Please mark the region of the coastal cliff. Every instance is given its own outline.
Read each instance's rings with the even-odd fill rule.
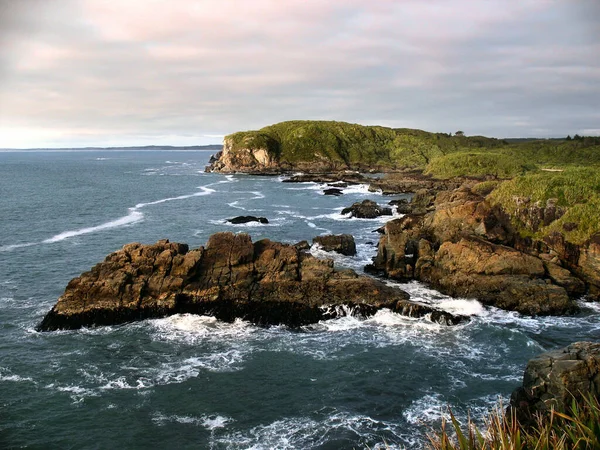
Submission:
[[[586,294],[590,300],[597,300],[600,283],[599,241],[596,234],[581,245],[567,244],[563,235],[556,234],[540,240],[524,239],[515,228],[509,213],[466,186],[456,190],[439,192],[432,203],[432,211],[418,214],[409,214],[389,222],[383,227],[377,254],[368,270],[399,281],[417,280],[422,281],[449,295],[478,299],[486,304],[531,315],[567,314],[577,311],[575,300]]]

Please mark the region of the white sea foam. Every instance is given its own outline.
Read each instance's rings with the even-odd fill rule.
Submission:
[[[143,220],[144,216],[140,210],[146,207],[172,201],[178,201],[196,197],[209,195],[217,191],[207,186],[199,186],[200,191],[195,193],[161,199],[154,201],[135,204],[135,207],[129,208],[129,213],[125,216],[100,224],[100,225],[62,232],[40,242],[46,244],[59,242],[70,238],[87,234],[95,233],[99,231],[133,225]],[[8,245],[0,247],[0,251],[10,251],[17,248],[33,246],[39,244],[36,242],[30,243]]]
[[[203,415],[199,417],[192,416],[172,415],[167,415],[160,413],[155,413],[152,418],[153,422],[160,426],[163,426],[173,422],[183,424],[188,424],[197,426],[201,426],[206,429],[211,431],[226,427],[232,420],[231,418],[215,414],[216,415]]]
[[[16,374],[8,373],[2,373],[5,372],[0,369],[0,382],[16,382],[14,383],[23,382],[31,382],[35,383],[33,379],[29,377],[23,377]]]
[[[408,436],[401,436],[398,426],[394,423],[376,420],[368,416],[351,414],[333,409],[332,411],[317,411],[314,417],[296,417],[286,418],[254,427],[246,431],[236,431],[228,434],[226,429],[214,435],[213,444],[256,450],[271,449],[275,448],[280,449],[318,448],[325,446],[338,436],[357,442],[360,447],[366,447],[374,449],[395,449],[404,448],[403,444],[407,443]]]
[[[136,210],[136,208],[132,208],[128,215],[122,217],[102,224],[97,226],[82,228],[77,230],[65,231],[43,241],[43,243],[54,243],[73,237],[96,232],[99,231],[130,225],[141,221],[144,217],[142,213]]]
[[[16,244],[0,246],[0,252],[8,252],[19,248],[23,248],[33,246],[38,244],[35,242],[29,242],[31,243]]]
[[[191,198],[209,195],[217,191],[214,190],[205,186],[201,186],[197,188],[200,189],[200,192],[196,192],[191,194],[187,194],[179,196],[167,198],[149,202],[142,203],[138,203],[133,209],[134,211],[148,206],[160,204],[167,202],[174,201],[182,200]]]
[[[406,421],[414,425],[429,424],[434,422],[444,417],[449,418],[447,407],[447,402],[442,398],[440,394],[428,394],[416,400],[412,401],[410,405],[402,414]]]

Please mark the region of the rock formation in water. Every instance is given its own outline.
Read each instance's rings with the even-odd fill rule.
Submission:
[[[356,246],[353,235],[343,234],[341,235],[324,235],[313,238],[313,243],[319,244],[320,247],[325,251],[333,251],[348,256],[352,256],[356,255]]]
[[[377,255],[370,270],[399,281],[421,280],[449,295],[478,299],[486,304],[533,315],[573,313],[577,308],[574,300],[586,292],[592,295],[600,284],[600,241],[591,241],[580,250],[571,249],[557,238],[552,244],[548,238],[545,248],[532,247],[515,233],[506,214],[499,207],[492,207],[485,199],[468,188],[463,187],[456,190],[439,192],[435,199],[433,211],[422,214],[409,214],[386,224],[379,242]]]
[[[353,204],[349,207],[343,209],[341,212],[342,215],[350,214],[350,217],[362,218],[371,219],[376,218],[380,216],[385,215],[391,216],[392,212],[391,208],[378,205],[377,203],[371,200],[366,199],[361,202],[357,202]]]
[[[243,224],[251,222],[258,222],[262,224],[267,224],[270,222],[265,217],[245,216],[238,216],[231,219],[227,219],[227,222],[234,224]]]
[[[600,343],[584,342],[577,342],[562,349],[548,352],[538,356],[528,362],[524,374],[522,386],[513,391],[510,401],[510,407],[514,408],[520,422],[525,424],[531,422],[534,414],[547,412],[552,408],[564,412],[569,412],[572,400],[580,401],[588,395],[600,396]]]
[[[408,294],[369,277],[357,275],[353,270],[335,270],[332,260],[318,259],[300,250],[306,244],[291,245],[274,242],[266,239],[253,243],[248,235],[222,232],[211,236],[205,247],[189,250],[187,245],[162,240],[152,245],[130,244],[111,254],[103,261],[70,282],[56,304],[39,325],[39,330],[74,329],[86,326],[115,324],[179,313],[210,314],[225,321],[243,318],[257,324],[283,324],[298,326],[345,314],[340,306],[348,306],[358,314],[371,315],[383,307],[414,318],[430,314],[433,321],[452,324],[465,319],[409,300]]]

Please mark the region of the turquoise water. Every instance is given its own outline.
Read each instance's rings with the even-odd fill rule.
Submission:
[[[295,330],[284,327],[261,328],[242,321],[227,325],[210,317],[183,315],[112,327],[43,333],[33,330],[72,279],[124,244],[135,241],[151,243],[164,238],[200,247],[214,231],[248,232],[254,240],[266,237],[292,243],[324,233],[350,233],[355,236],[359,253],[356,257],[335,256],[336,263],[360,271],[375,253],[378,235],[372,232],[389,218],[373,220],[347,219],[339,211],[353,202],[368,198],[384,203],[391,199],[358,187],[347,188],[341,197],[324,196],[320,185],[282,183],[280,177],[230,176],[203,173],[210,152],[114,151],[1,152],[0,166],[0,448],[54,448],[103,449],[120,448],[269,449],[422,448],[429,427],[438,423],[448,404],[462,418],[486,411],[519,384],[526,361],[540,352],[579,340],[600,340],[600,308],[586,303],[578,318],[529,318],[481,306],[477,301],[448,298],[417,283],[401,286],[416,298],[473,316],[469,324],[447,328],[423,319],[408,319],[383,310],[368,320],[346,317]],[[267,216],[270,224],[230,225],[224,220],[239,215]]]

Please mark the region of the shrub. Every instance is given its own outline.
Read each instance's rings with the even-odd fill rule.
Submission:
[[[463,152],[459,152],[443,156],[435,159],[428,164],[425,172],[437,178],[444,179],[463,176],[472,177],[482,177],[491,176],[497,178],[511,178],[536,168],[531,164],[527,164],[515,158],[499,153]]]

